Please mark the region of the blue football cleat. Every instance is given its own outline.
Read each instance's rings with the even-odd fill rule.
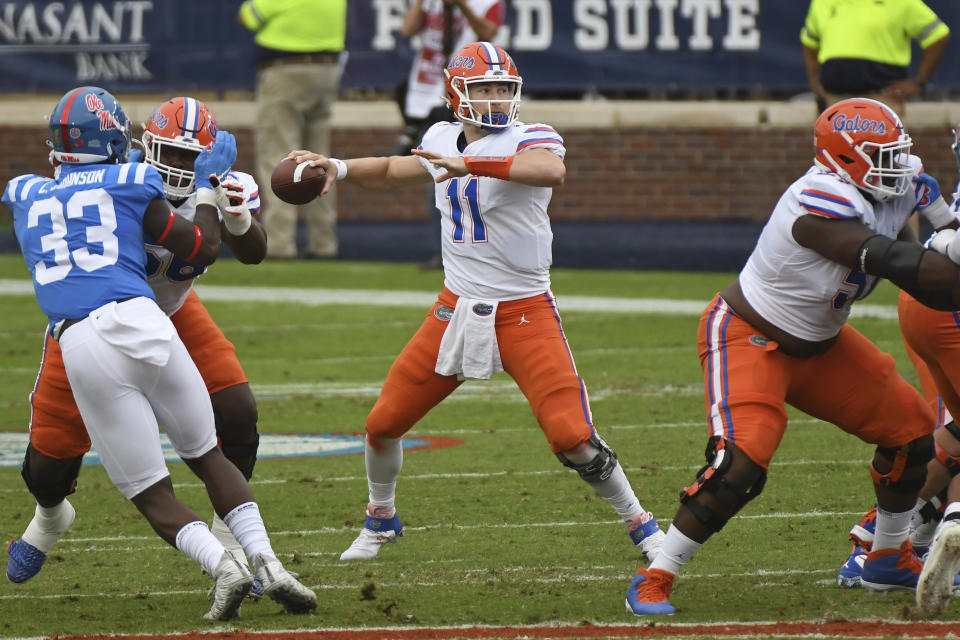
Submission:
[[[657,569],[645,569],[641,568],[634,577],[628,590],[625,603],[627,612],[637,616],[650,615],[671,615],[675,613],[675,609],[668,601],[674,577],[671,573]]]
[[[46,559],[47,555],[32,545],[20,539],[21,540],[11,540],[7,547],[9,558],[6,570],[7,577],[11,582],[20,583],[26,582],[40,572]]]
[[[898,549],[882,549],[871,551],[867,556],[864,562],[862,572],[862,585],[869,590],[874,591],[905,590],[915,590],[923,567],[908,538],[901,545]]]
[[[850,540],[862,547],[869,552],[875,535],[876,528],[877,508],[875,504],[869,511],[864,514],[859,522],[853,526],[850,532]]]
[[[839,587],[852,588],[861,587],[861,578],[864,562],[869,552],[858,544],[854,544],[853,548],[851,553],[841,567],[837,576],[837,583]]]

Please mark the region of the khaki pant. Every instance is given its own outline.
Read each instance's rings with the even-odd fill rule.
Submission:
[[[269,188],[271,175],[276,166],[292,149],[304,149],[326,155],[330,153],[330,125],[333,105],[337,97],[339,85],[339,69],[336,63],[299,63],[277,65],[260,70],[257,75],[257,125],[255,131],[257,174],[262,202],[265,229],[268,237],[268,258],[293,258],[297,256],[296,235],[298,208],[277,199]],[[336,191],[332,189],[328,194],[302,206],[308,232],[307,255],[315,257],[335,257],[339,247],[336,232]]]

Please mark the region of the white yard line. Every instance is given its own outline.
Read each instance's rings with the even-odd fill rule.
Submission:
[[[197,284],[196,289],[201,298],[208,301],[245,302],[267,302],[301,304],[309,306],[350,305],[427,308],[435,302],[437,293],[417,291],[337,289],[280,287],[250,287],[205,285]],[[709,300],[683,300],[652,298],[632,298],[559,295],[558,302],[561,312],[572,311],[587,311],[617,313],[632,313],[669,314],[700,316]],[[896,306],[861,304],[854,305],[852,316],[897,320]],[[33,287],[29,280],[0,279],[0,295],[33,295]]]

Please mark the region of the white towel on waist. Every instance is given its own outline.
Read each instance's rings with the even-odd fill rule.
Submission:
[[[457,375],[459,379],[488,379],[495,373],[503,371],[498,346],[495,327],[495,320],[498,302],[461,298],[458,301],[441,341],[435,368],[435,372],[442,375]]]
[[[176,330],[169,319],[151,298],[137,297],[122,303],[112,302],[90,312],[88,321],[92,323],[93,329],[107,342],[129,357],[145,361],[154,366],[164,367],[169,359]]]

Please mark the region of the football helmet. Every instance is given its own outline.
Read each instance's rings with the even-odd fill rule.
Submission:
[[[864,98],[850,98],[828,107],[818,118],[815,125],[816,164],[836,174],[881,201],[904,195],[910,189],[913,170],[905,160],[913,143],[895,112],[881,102]]]
[[[145,124],[142,138],[145,154],[145,162],[155,167],[163,179],[165,195],[174,199],[185,199],[196,191],[192,160],[204,149],[214,145],[217,133],[217,125],[213,115],[201,101],[188,97],[176,97],[160,105]]]
[[[488,131],[498,131],[511,126],[517,119],[521,93],[522,80],[512,58],[501,48],[489,42],[476,42],[467,45],[454,55],[444,72],[445,82],[445,100],[458,119],[478,126]],[[512,95],[508,100],[470,99],[470,87],[476,84],[493,82],[512,85]],[[506,113],[495,111],[494,105],[509,105]]]
[[[117,163],[126,162],[130,146],[131,129],[129,120],[115,97],[101,87],[83,86],[68,91],[57,103],[48,119],[51,137],[46,143],[52,148],[51,161],[55,163],[77,164],[98,163]]]

